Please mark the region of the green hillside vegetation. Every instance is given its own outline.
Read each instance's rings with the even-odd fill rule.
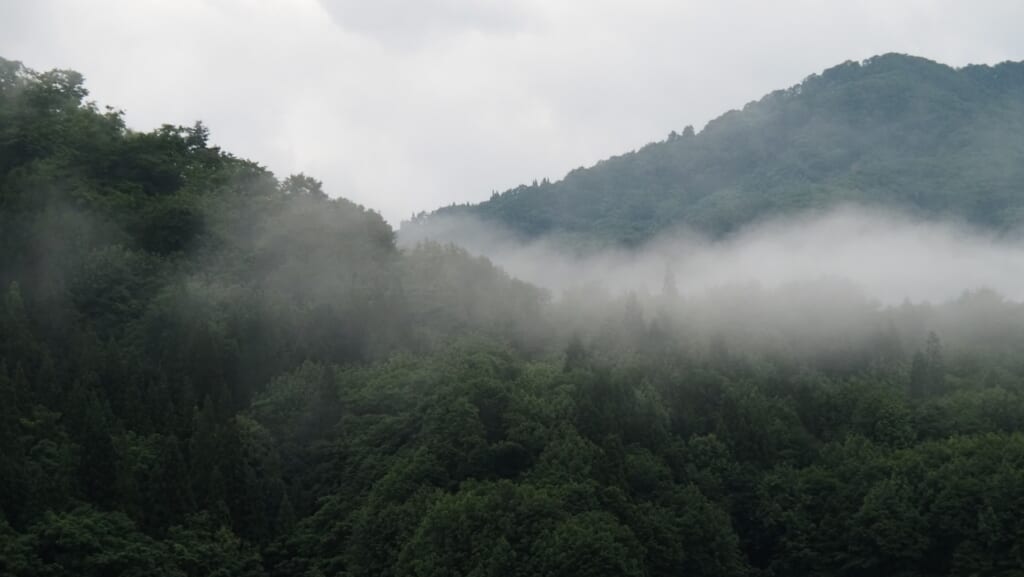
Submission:
[[[391,228],[374,212],[325,194],[319,182],[302,174],[279,180],[263,168],[212,146],[203,124],[138,132],[127,129],[120,112],[89,104],[81,75],[68,71],[34,72],[13,61],[0,63],[0,576],[649,576],[728,576],[1021,575],[1024,549],[1024,306],[983,290],[946,304],[883,308],[846,287],[828,283],[768,290],[744,289],[684,300],[667,285],[663,295],[605,297],[581,294],[558,301],[456,247],[428,243],[400,251]],[[656,150],[685,150],[673,140]]]
[[[1024,224],[1024,96],[1024,62],[1008,62],[993,66],[972,66],[956,69],[921,58],[888,53],[862,62],[846,62],[711,121],[698,135],[690,128],[634,152],[604,160],[590,168],[573,170],[561,181],[519,186],[476,205],[453,206],[436,211],[435,215],[469,215],[500,224],[523,237],[559,236],[578,244],[640,244],[658,234],[681,226],[714,236],[727,234],[757,220],[848,203],[897,209],[915,216],[952,218],[1004,232]]]

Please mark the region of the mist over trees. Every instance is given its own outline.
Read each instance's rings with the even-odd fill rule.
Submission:
[[[413,247],[424,241],[450,241],[483,255],[515,277],[550,290],[554,298],[596,285],[612,292],[655,293],[662,289],[669,272],[675,291],[684,296],[696,296],[730,286],[751,285],[772,289],[803,282],[819,282],[825,279],[840,280],[889,306],[905,301],[942,303],[983,286],[1014,300],[1024,299],[1024,245],[1017,232],[998,233],[990,229],[953,222],[928,220],[877,207],[844,205],[821,210],[769,218],[720,239],[692,231],[666,232],[640,246],[606,245],[579,245],[556,233],[524,241],[514,232],[498,224],[470,216],[438,215],[399,229],[399,247]]]
[[[982,288],[943,303],[882,304],[847,283],[828,279],[769,287],[735,285],[684,295],[676,271],[665,269],[658,290],[630,293],[586,285],[560,296],[513,278],[490,262],[453,245],[425,242],[398,248],[394,230],[373,211],[327,195],[319,181],[302,173],[279,180],[265,168],[212,146],[205,125],[165,126],[145,134],[127,129],[121,113],[89,103],[81,75],[70,71],[33,72],[14,61],[0,63],[0,575],[334,576],[525,575],[1012,575],[1020,573],[1024,515],[1024,305]],[[703,139],[710,128],[669,143]]]

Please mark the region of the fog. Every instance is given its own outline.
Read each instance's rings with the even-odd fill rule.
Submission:
[[[398,239],[403,246],[411,246],[423,240],[449,241],[488,258],[515,277],[551,290],[556,299],[568,290],[597,286],[615,293],[657,294],[673,283],[682,296],[694,296],[728,287],[752,285],[764,289],[824,280],[851,284],[867,297],[888,306],[904,301],[937,303],[957,298],[968,290],[990,289],[1014,301],[1024,300],[1024,244],[1014,237],[998,236],[957,223],[929,221],[869,208],[847,206],[825,211],[766,221],[748,227],[727,239],[713,240],[686,230],[662,235],[638,249],[592,249],[551,237],[524,241],[496,225],[466,217],[436,217],[404,224]]]

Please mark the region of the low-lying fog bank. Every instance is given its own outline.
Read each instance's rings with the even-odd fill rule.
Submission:
[[[427,239],[454,243],[488,258],[515,277],[548,289],[557,298],[567,290],[598,287],[617,293],[629,291],[658,294],[669,288],[689,297],[731,286],[753,285],[768,289],[824,279],[849,283],[883,304],[897,304],[905,300],[916,302],[941,302],[959,297],[965,292],[986,287],[1013,301],[1024,301],[1024,242],[995,235],[953,223],[930,222],[863,208],[845,207],[822,213],[772,220],[748,228],[724,240],[712,240],[684,231],[659,238],[638,249],[582,250],[550,237],[524,242],[495,225],[466,218],[442,217],[405,225],[398,239],[406,247]]]

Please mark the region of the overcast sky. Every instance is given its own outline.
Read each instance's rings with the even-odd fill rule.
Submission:
[[[0,5],[0,55],[36,69],[73,68],[85,74],[93,100],[125,110],[129,127],[145,131],[162,123],[190,124],[199,118],[211,128],[214,144],[270,167],[279,177],[301,171],[323,180],[331,196],[344,196],[379,211],[394,224],[414,213],[454,202],[476,201],[535,178],[560,179],[568,170],[636,148],[692,123],[698,128],[719,114],[837,63],[892,51],[911,53],[954,65],[1024,59],[1024,1],[901,1],[618,0],[1,0]]]

